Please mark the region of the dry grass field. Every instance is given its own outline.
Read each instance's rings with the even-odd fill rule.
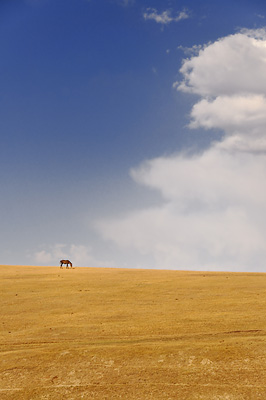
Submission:
[[[54,267],[0,266],[1,319],[0,400],[49,399],[134,399],[227,400],[266,399],[266,274],[193,272],[88,268],[62,269]]]

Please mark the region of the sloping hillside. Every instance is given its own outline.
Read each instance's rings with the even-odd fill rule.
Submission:
[[[52,267],[0,266],[1,319],[0,362],[0,398],[4,400],[79,399],[88,399],[191,400],[207,399],[218,400],[266,399],[266,274],[193,272],[88,268],[63,269]]]

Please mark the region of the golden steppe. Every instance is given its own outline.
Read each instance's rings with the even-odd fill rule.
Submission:
[[[187,400],[247,400],[266,399],[266,273],[232,273],[94,268],[72,268],[21,266],[0,266],[1,320],[0,399],[5,400],[79,399],[168,400],[172,399]]]

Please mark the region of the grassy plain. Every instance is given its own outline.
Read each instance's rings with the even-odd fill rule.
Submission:
[[[0,396],[2,400],[82,399],[187,400],[247,400],[266,399],[266,274],[195,272],[90,268],[60,269],[56,267],[0,266],[1,319],[0,324]]]

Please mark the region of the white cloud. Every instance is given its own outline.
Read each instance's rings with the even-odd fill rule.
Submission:
[[[163,11],[160,15],[158,12],[155,8],[148,8],[144,14],[143,15],[144,19],[147,20],[152,20],[160,24],[165,25],[166,25],[172,22],[178,22],[184,19],[185,19],[189,18],[188,11],[184,10],[180,12],[176,16],[172,16],[172,14],[171,10],[167,10]]]
[[[36,252],[34,255],[34,260],[38,265],[40,264],[44,265],[48,265],[50,264],[52,260],[52,256],[51,253],[44,250],[43,250]]]
[[[59,265],[59,261],[62,259],[68,259],[73,262],[73,266],[84,267],[97,267],[108,266],[113,265],[105,261],[96,259],[93,255],[91,248],[83,245],[77,245],[73,244],[69,245],[63,244],[57,244],[44,249],[43,249],[34,253],[32,259],[39,265]]]
[[[262,127],[264,127],[266,123],[266,98],[262,95],[255,95],[242,95],[218,96],[213,100],[203,99],[194,106],[191,113],[192,121],[189,127],[196,128],[201,126],[208,129],[213,128],[219,128],[228,131],[233,131],[241,129],[243,131],[248,131]]]
[[[180,91],[195,93],[203,98],[193,106],[191,113],[191,121],[189,125],[191,128],[220,129],[224,131],[225,137],[220,147],[224,149],[257,152],[266,152],[266,138],[265,134],[266,116],[266,30],[243,30],[237,34],[222,38],[200,49],[197,55],[185,60],[180,70],[184,77],[183,81],[173,84]]]
[[[149,256],[153,267],[160,268],[238,270],[264,270],[266,255],[266,70],[266,30],[244,31],[218,40],[202,48],[197,55],[185,60],[180,70],[184,78],[176,87],[181,91],[195,93],[201,97],[191,110],[190,128],[219,129],[225,133],[220,142],[212,142],[207,150],[198,154],[175,154],[170,157],[160,157],[146,161],[140,166],[131,171],[131,175],[136,182],[147,188],[159,191],[162,196],[162,205],[132,212],[123,217],[112,218],[98,222],[98,228],[104,238],[113,242],[119,247],[135,249],[136,253]]]
[[[132,175],[135,181],[148,187],[154,189],[159,190],[162,195],[163,199],[170,203],[174,203],[176,208],[185,213],[195,209],[205,210],[209,208],[221,210],[222,207],[235,206],[243,199],[249,203],[260,205],[266,203],[266,191],[261,183],[265,176],[265,157],[263,153],[260,157],[249,153],[236,154],[222,150],[218,146],[214,146],[201,154],[188,157],[185,155],[177,155],[170,157],[162,157],[148,161],[138,168],[132,171]],[[248,180],[249,185],[245,185]]]
[[[201,45],[194,45],[191,47],[185,47],[181,45],[180,45],[176,48],[178,49],[182,51],[183,51],[184,54],[188,56],[198,55],[199,51],[203,48],[205,47]],[[175,85],[173,86],[177,85],[178,87],[178,82],[173,84]]]
[[[243,31],[242,32],[222,38],[213,43],[206,46],[199,50],[198,55],[184,61],[180,71],[184,77],[182,81],[177,83],[177,87],[180,91],[195,93],[201,96],[216,96],[242,94],[249,93],[262,94],[266,94],[266,79],[265,75],[266,61],[266,50],[265,31],[260,30],[256,31]]]
[[[265,242],[266,230],[266,193],[263,183],[266,177],[266,159],[264,155],[259,157],[251,154],[243,154],[239,157],[216,148],[212,148],[202,154],[192,157],[180,155],[169,158],[159,158],[146,163],[138,169],[134,170],[132,174],[136,181],[146,186],[160,191],[164,199],[163,204],[159,207],[146,209],[132,213],[121,219],[112,219],[100,222],[99,227],[105,238],[114,241],[120,246],[134,247],[140,253],[153,255],[153,267],[160,268],[201,269],[211,268],[225,269],[250,268],[254,263],[254,268],[262,268],[266,254]]]
[[[207,129],[211,129],[215,128],[223,130],[225,135],[223,140],[219,145],[222,149],[256,152],[266,152],[266,137],[265,133],[266,121],[266,96],[259,94],[237,95],[227,96],[218,96],[213,99],[203,99],[194,105],[191,112],[191,118],[190,127],[195,129],[201,127]]]
[[[135,2],[135,0],[116,0],[119,2],[117,3],[125,7],[133,5]]]

